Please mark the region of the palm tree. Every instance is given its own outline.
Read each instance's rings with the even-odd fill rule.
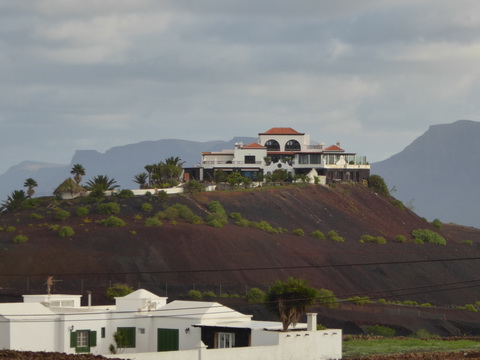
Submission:
[[[70,173],[74,175],[74,179],[78,185],[81,181],[83,176],[85,175],[85,171],[84,167],[80,164],[74,164],[72,168],[70,172]]]
[[[147,173],[143,172],[134,176],[134,182],[140,185],[140,189],[144,189],[147,188],[147,183],[149,176]]]
[[[27,187],[27,191],[28,197],[32,197],[35,192],[34,188],[38,186],[38,184],[33,178],[29,178],[27,179],[26,179],[23,186],[26,187]]]
[[[143,168],[147,171],[148,175],[148,185],[151,186],[152,184],[152,174],[154,170],[155,166],[156,165],[147,165]]]
[[[106,175],[97,175],[99,176],[94,176],[92,180],[88,180],[86,186],[88,190],[98,192],[102,191],[103,192],[107,191],[114,190],[119,187],[120,187],[120,185],[116,185],[117,181],[113,178],[111,179]]]
[[[309,307],[314,305],[318,296],[318,290],[308,286],[304,279],[297,279],[291,277],[284,282],[278,281],[267,291],[265,298],[265,304],[268,310],[279,317],[283,326],[283,331],[287,331],[288,328],[292,323],[294,327],[298,322],[301,316],[306,313]]]
[[[22,190],[14,190],[11,195],[7,197],[7,198],[2,204],[0,207],[0,212],[7,211],[12,211],[18,209],[21,205],[27,198],[27,194]]]

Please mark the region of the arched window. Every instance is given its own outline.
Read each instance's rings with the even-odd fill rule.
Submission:
[[[285,147],[285,151],[300,151],[301,149],[300,143],[298,141],[294,140],[290,140],[286,143]]]
[[[266,149],[267,147],[267,151],[280,151],[280,147],[279,143],[275,140],[268,140],[265,144]]]

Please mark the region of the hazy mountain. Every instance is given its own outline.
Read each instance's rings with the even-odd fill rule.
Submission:
[[[82,164],[86,170],[86,175],[83,182],[97,175],[105,175],[115,179],[121,188],[135,188],[139,186],[132,181],[135,175],[144,171],[145,165],[159,162],[170,156],[178,156],[185,162],[184,166],[192,166],[201,161],[201,151],[218,151],[224,149],[232,149],[237,141],[247,144],[257,140],[252,137],[236,137],[229,141],[219,141],[199,142],[183,140],[167,139],[152,141],[146,141],[112,148],[103,153],[93,150],[77,150],[69,164],[55,164],[25,161],[18,165],[12,167],[6,172],[0,176],[0,203],[14,190],[23,189],[24,180],[30,177],[35,179],[39,185],[36,189],[35,196],[47,196],[52,195],[53,190],[64,180],[71,175],[70,171],[73,164]]]
[[[385,160],[372,164],[372,173],[382,175],[390,188],[395,187],[396,191],[392,195],[405,202],[411,202],[418,214],[431,220],[437,218],[443,221],[473,226],[480,228],[480,190],[478,183],[480,176],[480,122],[462,120],[449,124],[433,125],[421,136],[414,141],[401,152]]]

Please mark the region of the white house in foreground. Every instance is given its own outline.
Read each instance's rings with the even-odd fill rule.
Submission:
[[[257,142],[249,144],[237,143],[234,149],[225,150],[216,152],[203,152],[201,164],[196,168],[185,169],[188,177],[200,180],[212,180],[215,171],[220,171],[228,173],[234,171],[240,172],[243,176],[255,180],[259,174],[267,175],[277,170],[285,170],[293,175],[300,174],[306,175],[311,178],[318,177],[322,183],[341,182],[345,181],[360,182],[367,179],[370,174],[370,166],[365,156],[359,156],[355,153],[346,151],[340,147],[340,143],[328,147],[323,144],[311,144],[309,135],[295,130],[289,127],[276,127],[259,134]]]
[[[175,301],[167,304],[167,299],[141,289],[124,297],[116,298],[115,305],[105,306],[80,306],[80,295],[24,295],[24,303],[0,303],[0,349],[78,353],[109,354],[111,345],[115,345],[113,334],[117,332],[123,335],[124,345],[117,349],[116,357],[136,359],[214,360],[237,359],[263,359],[267,360],[290,359],[340,359],[342,349],[341,330],[316,330],[316,314],[308,314],[308,324],[299,324],[291,331],[281,333],[281,322],[254,321],[250,315],[246,315],[215,302]]]

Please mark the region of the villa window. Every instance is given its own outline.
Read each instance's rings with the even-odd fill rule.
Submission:
[[[310,154],[310,163],[313,164],[321,164],[321,155],[319,154]]]
[[[231,348],[235,346],[235,334],[233,333],[228,333],[221,332],[217,333],[217,348]]]
[[[268,140],[265,144],[266,149],[267,147],[267,151],[280,151],[280,147],[279,143],[275,140]]]
[[[90,352],[90,348],[96,346],[96,331],[84,330],[79,330],[75,331],[71,331],[70,336],[70,347],[75,349],[76,353],[86,353]]]
[[[285,147],[285,151],[300,151],[301,149],[300,143],[298,141],[294,140],[290,140],[286,143]]]
[[[308,154],[300,154],[299,157],[299,164],[308,164],[309,162],[309,158]]]
[[[256,162],[255,156],[245,156],[244,160],[245,164],[255,164]]]

